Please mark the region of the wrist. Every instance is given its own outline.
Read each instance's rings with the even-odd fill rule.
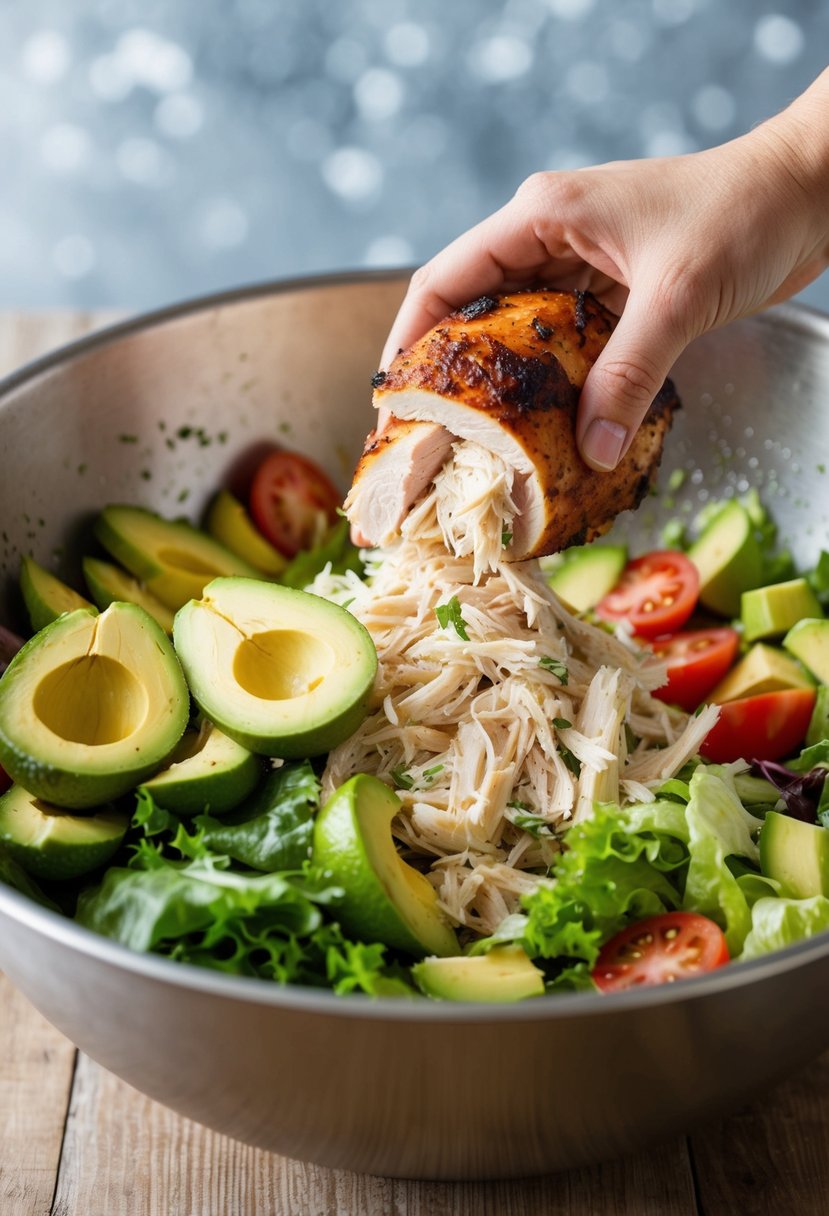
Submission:
[[[829,209],[826,204],[829,193],[829,70],[826,70],[808,90],[784,110],[750,134],[762,143],[781,182],[809,222],[814,238],[825,246],[829,244]]]

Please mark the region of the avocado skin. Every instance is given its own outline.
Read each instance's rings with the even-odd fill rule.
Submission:
[[[265,738],[238,728],[212,704],[208,709],[216,724],[228,736],[250,751],[264,756],[285,759],[301,759],[324,755],[354,734],[366,717],[372,689],[368,689],[360,699],[341,713],[324,724],[288,736],[283,733]],[[205,713],[209,707],[199,706]]]
[[[235,808],[251,794],[263,776],[262,760],[248,749],[245,755],[241,745],[231,762],[223,765],[217,760],[209,769],[196,763],[201,757],[201,751],[181,761],[176,761],[176,752],[169,758],[168,765],[179,764],[178,773],[166,767],[142,784],[141,789],[147,791],[157,805],[178,815],[189,816],[208,812],[212,815],[221,815]]]
[[[85,809],[99,806],[120,797],[155,772],[174,749],[186,727],[189,714],[189,697],[183,675],[169,641],[160,626],[143,610],[134,605],[118,604],[107,610],[119,609],[139,614],[165,660],[174,664],[173,672],[178,672],[176,702],[168,705],[170,721],[164,748],[157,746],[142,764],[127,751],[128,760],[110,772],[90,772],[81,764],[57,763],[45,755],[33,755],[29,749],[30,742],[16,712],[10,714],[8,708],[18,681],[32,661],[79,618],[100,616],[95,609],[81,609],[65,614],[27,641],[9,665],[0,684],[0,762],[14,782],[44,801],[66,809]]]
[[[38,632],[50,624],[65,612],[83,608],[88,611],[93,611],[95,606],[31,558],[25,557],[21,561],[20,580],[20,588],[33,631]]]
[[[22,787],[14,785],[0,799],[0,845],[30,876],[47,881],[64,881],[84,876],[107,863],[119,847],[129,826],[129,816],[109,806],[97,808],[96,813],[77,816],[56,807],[45,805]],[[36,839],[26,839],[28,826],[34,819],[36,828]]]

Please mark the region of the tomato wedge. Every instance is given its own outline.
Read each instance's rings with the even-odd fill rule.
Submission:
[[[716,763],[726,763],[740,759],[757,759],[774,760],[781,759],[795,751],[804,740],[816,700],[816,691],[812,689],[787,689],[726,702],[720,706],[720,718],[705,739],[700,749],[701,756]]]
[[[617,586],[600,601],[595,610],[600,617],[608,621],[628,620],[636,633],[645,638],[650,639],[679,630],[693,612],[699,594],[699,578],[695,565],[686,557],[677,551],[654,551],[628,563]]]
[[[732,665],[739,645],[739,634],[729,626],[699,630],[691,630],[672,634],[654,640],[651,644],[654,651],[666,660],[668,681],[666,685],[653,691],[653,695],[664,702],[677,705],[690,713],[703,703]]]
[[[724,934],[715,922],[700,914],[682,911],[666,913],[633,923],[618,933],[604,945],[592,972],[592,978],[601,992],[616,992],[636,987],[657,985],[709,972],[729,962],[729,952]]]
[[[254,474],[250,494],[251,513],[260,531],[285,557],[291,558],[301,550],[312,547],[336,518],[336,511],[342,497],[326,474],[311,460],[294,452],[275,450],[265,457]]]

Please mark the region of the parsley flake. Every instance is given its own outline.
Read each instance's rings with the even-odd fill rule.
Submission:
[[[457,596],[453,596],[446,604],[440,604],[435,607],[435,613],[441,628],[445,629],[451,624],[458,636],[465,641],[470,641],[466,628],[466,624],[463,618],[460,604]]]
[[[550,656],[544,656],[539,659],[539,665],[553,674],[558,678],[562,686],[567,686],[569,679],[569,673],[567,668],[561,661]]]
[[[568,720],[564,718],[557,718],[559,717],[553,719],[553,725],[559,730],[563,730],[572,728],[572,723]]]
[[[513,532],[506,530],[502,530],[501,537],[501,542],[502,548],[507,548],[511,542],[513,537]]]
[[[392,770],[391,775],[396,787],[401,789],[410,790],[414,787],[414,779],[407,771],[401,768],[396,768]]]

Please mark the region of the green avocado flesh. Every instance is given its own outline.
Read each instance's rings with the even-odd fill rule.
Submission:
[[[0,800],[0,842],[14,859],[34,878],[59,881],[81,877],[104,865],[113,855],[123,839],[129,824],[129,816],[110,808],[102,808],[93,814],[75,815],[42,801],[20,786],[14,785]]]
[[[700,600],[703,605],[727,617],[735,617],[739,614],[742,593],[759,585],[762,580],[762,557],[750,516],[741,504],[732,500],[719,512],[688,551],[688,556],[697,568],[700,580]]]
[[[344,890],[344,897],[335,912],[345,930],[368,942],[377,941],[419,957],[428,954],[447,956],[459,954],[457,938],[440,910],[435,891],[424,875],[400,859],[390,826],[401,803],[391,789],[373,776],[359,773],[336,791],[323,808],[315,821],[312,860]]]
[[[242,503],[224,489],[214,499],[206,520],[207,529],[214,538],[239,557],[248,562],[266,577],[277,577],[288,565],[287,559],[260,534]]]
[[[193,696],[202,713],[243,746],[259,754],[285,758],[300,758],[323,754],[350,736],[364,719],[377,668],[376,650],[367,631],[350,613],[320,597],[262,581],[238,578],[220,578],[208,584],[202,600],[189,602],[177,613],[174,629],[175,646]]]
[[[585,612],[595,607],[615,586],[619,579],[627,561],[627,549],[623,546],[599,545],[589,545],[568,551],[562,563],[548,578],[550,588],[576,612]]]
[[[94,606],[72,589],[29,557],[24,557],[21,564],[20,579],[21,591],[33,631],[37,632],[65,613],[79,609],[94,610]]]
[[[826,828],[798,820],[787,815],[769,811],[765,817],[759,840],[761,870],[764,875],[781,883],[783,894],[792,898],[803,899],[819,895],[829,896],[829,832]]]
[[[98,615],[81,609],[64,615],[33,637],[15,656],[0,683],[0,762],[12,778],[35,796],[60,807],[79,808],[98,806],[128,791],[158,769],[182,736],[189,716],[189,696],[178,661],[164,632],[141,607],[117,602]]]
[[[91,595],[99,609],[103,610],[114,602],[124,602],[137,604],[150,614],[168,635],[172,634],[174,613],[156,598],[145,590],[138,581],[114,565],[94,558],[86,557],[82,563],[83,574]]]
[[[170,758],[169,766],[139,787],[149,791],[156,804],[179,815],[191,815],[205,812],[220,814],[235,808],[253,791],[263,773],[259,758],[223,733],[211,722],[205,720],[199,730],[187,730]]]
[[[535,966],[520,946],[506,945],[494,948],[484,955],[452,958],[428,958],[412,967],[412,974],[424,995],[439,999],[485,1003],[500,1003],[520,1000],[545,994],[544,974]]]
[[[805,665],[822,684],[829,684],[829,619],[801,619],[790,629],[783,641],[784,647]]]
[[[813,688],[813,683],[797,662],[781,650],[758,642],[748,652],[720,682],[707,699],[717,704],[765,693],[795,688]]]
[[[821,606],[805,578],[799,578],[748,591],[743,594],[741,604],[741,615],[745,639],[750,642],[760,639],[780,637],[805,618],[820,618],[822,614]]]
[[[140,581],[148,592],[174,611],[191,599],[200,597],[206,584],[218,576],[258,576],[258,571],[211,537],[183,521],[169,521],[142,508],[115,505],[105,508],[96,521],[95,530],[97,538],[107,551]]]

